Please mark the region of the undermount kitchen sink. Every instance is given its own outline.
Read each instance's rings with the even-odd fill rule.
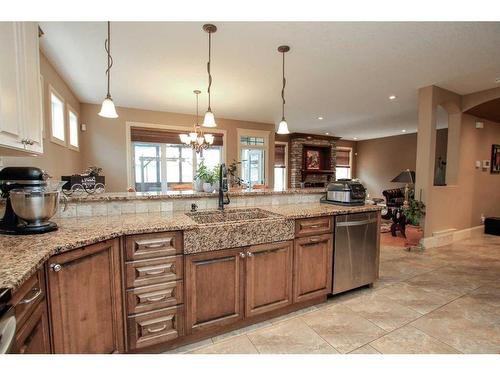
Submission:
[[[211,211],[191,212],[185,214],[198,224],[208,224],[223,223],[263,219],[274,218],[280,218],[281,215],[257,208],[250,209],[227,209],[223,211],[215,210]]]

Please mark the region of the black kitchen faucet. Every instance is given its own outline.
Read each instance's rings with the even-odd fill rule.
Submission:
[[[229,194],[228,196],[227,169],[224,162],[220,165],[219,176],[219,181],[218,204],[218,209],[222,211],[224,210],[224,205],[226,205],[230,203]],[[224,199],[224,192],[226,196]]]

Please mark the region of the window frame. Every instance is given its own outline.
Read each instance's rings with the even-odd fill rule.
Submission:
[[[239,176],[243,175],[242,174],[241,167],[241,149],[264,149],[264,178],[263,185],[269,186],[270,176],[269,166],[270,162],[270,131],[262,130],[247,129],[243,128],[237,128],[237,148],[238,172]],[[264,145],[241,145],[241,137],[256,137],[264,139]]]
[[[67,140],[68,142],[67,131],[66,108],[67,104],[63,96],[59,94],[53,86],[49,84],[48,87],[48,97],[49,121],[50,137],[50,141],[63,147],[67,147]],[[54,136],[53,127],[53,122],[52,124],[53,119],[52,102],[52,95],[56,96],[62,103],[63,109],[63,119],[64,141]]]
[[[131,128],[134,127],[151,128],[171,130],[180,131],[188,133],[192,131],[193,127],[192,126],[156,124],[140,122],[133,122],[127,121],[125,125],[126,129],[125,135],[126,149],[127,187],[135,187],[135,159],[133,147],[133,143],[131,140]],[[208,133],[216,133],[222,135],[222,143],[221,162],[225,163],[227,159],[227,130],[223,129],[213,129],[208,130],[204,129]],[[196,163],[193,163],[193,177],[196,172]],[[163,185],[162,190],[163,192]]]
[[[353,148],[351,147],[340,146],[335,148],[338,150],[348,151],[349,153],[349,176],[348,178],[352,179],[353,177],[353,172],[352,168],[353,160]],[[348,166],[338,166],[336,163],[335,168],[335,169],[344,167],[344,168]],[[337,181],[337,173],[335,173],[335,178]]]
[[[78,112],[74,110],[74,109],[71,105],[67,104],[65,105],[66,109],[66,113],[67,119],[66,117],[67,127],[67,147],[72,150],[79,152],[80,150],[79,121],[80,117]],[[71,112],[76,116],[77,122],[76,132],[77,136],[77,140],[78,146],[75,146],[71,144],[71,135],[70,112]]]

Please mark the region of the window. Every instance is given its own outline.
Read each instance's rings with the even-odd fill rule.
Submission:
[[[64,101],[60,95],[59,96],[51,86],[50,89],[50,98],[51,120],[51,138],[53,142],[65,145],[66,141],[65,134],[65,128]]]
[[[277,142],[275,144],[274,173],[274,189],[280,191],[285,190],[288,185],[287,180],[287,143]]]
[[[250,130],[242,129],[238,129],[238,134],[239,144],[238,146],[241,165],[241,171],[240,175],[245,184],[251,187],[257,184],[261,185],[266,185],[266,176],[267,172],[266,167],[266,152],[268,145],[268,132]]]
[[[351,179],[352,177],[351,168],[352,170],[352,148],[344,148],[338,147],[336,151],[336,180],[343,179]]]
[[[79,148],[78,119],[78,115],[68,106],[68,117],[69,139],[69,148],[76,150],[80,149]]]
[[[221,163],[223,150],[222,146],[212,146],[198,154],[190,147],[185,145],[175,144],[140,142],[133,142],[135,190],[139,192],[157,192],[170,190],[174,189],[177,185],[191,184],[197,167],[203,159],[207,167],[212,168]]]

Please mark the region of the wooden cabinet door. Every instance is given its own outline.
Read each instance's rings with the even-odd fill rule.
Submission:
[[[42,300],[38,305],[32,314],[18,330],[16,336],[16,346],[15,353],[22,354],[50,354],[50,344],[48,324],[46,301]]]
[[[331,293],[332,281],[333,253],[333,234],[325,234],[295,239],[294,270],[294,302],[299,302]]]
[[[119,256],[119,242],[115,239],[67,252],[50,258],[48,262],[48,291],[53,340],[53,349],[55,353],[103,353],[122,352],[124,347],[124,333],[122,299]]]
[[[261,245],[251,246],[246,253],[246,269],[245,308],[246,316],[253,316],[283,307],[292,303],[292,259],[293,241],[280,242]]]
[[[186,322],[187,334],[213,329],[242,320],[244,315],[243,304],[243,268],[244,254],[243,249],[231,249],[186,256],[186,291],[185,295],[186,311]]]

